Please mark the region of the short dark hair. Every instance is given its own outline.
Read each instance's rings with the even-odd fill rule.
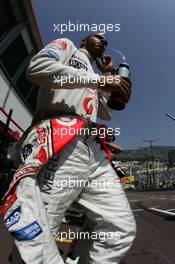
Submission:
[[[91,34],[82,39],[81,42],[80,48],[84,47],[83,46],[82,40],[83,41],[90,39],[89,38],[95,35],[97,35],[97,34],[102,36],[102,34],[98,32],[95,32]],[[107,39],[106,41],[106,47],[107,45]]]
[[[81,39],[81,43],[80,48],[84,47],[83,46],[82,40],[83,41],[88,40],[90,37],[94,35],[95,34],[91,34],[85,37],[86,38]]]

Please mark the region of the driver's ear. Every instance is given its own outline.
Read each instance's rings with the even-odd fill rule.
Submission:
[[[82,39],[81,42],[81,47],[85,45],[86,44],[86,40],[84,39]]]

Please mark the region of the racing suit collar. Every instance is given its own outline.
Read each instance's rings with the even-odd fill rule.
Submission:
[[[94,59],[93,58],[91,54],[85,49],[83,48],[79,48],[79,51],[83,53],[87,56],[91,63],[92,63]]]

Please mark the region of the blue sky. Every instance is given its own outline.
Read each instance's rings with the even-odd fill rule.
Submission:
[[[66,32],[61,35],[58,31],[54,31],[54,24],[68,23],[69,20],[73,23],[106,24],[120,24],[121,31],[117,32],[107,32],[106,36],[109,41],[108,54],[112,55],[113,59],[116,64],[121,62],[121,57],[114,52],[111,48],[116,48],[123,52],[126,56],[131,69],[133,85],[132,88],[132,98],[127,108],[123,111],[114,112],[112,120],[107,124],[111,127],[121,127],[121,134],[116,140],[125,148],[137,148],[146,145],[141,141],[144,139],[153,138],[160,139],[154,144],[159,145],[175,145],[175,123],[164,115],[168,112],[175,115],[175,86],[174,82],[175,76],[175,26],[175,10],[175,0],[112,0],[108,1],[104,0],[66,0],[62,1],[56,0],[32,0],[44,46],[53,39],[64,37],[70,38],[79,47],[79,40],[90,32]]]

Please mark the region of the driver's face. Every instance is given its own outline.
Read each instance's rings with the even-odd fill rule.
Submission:
[[[91,55],[95,58],[101,57],[105,51],[107,45],[107,41],[103,35],[96,33],[98,34],[95,34],[91,36],[87,39],[85,41],[85,48],[89,51]]]

